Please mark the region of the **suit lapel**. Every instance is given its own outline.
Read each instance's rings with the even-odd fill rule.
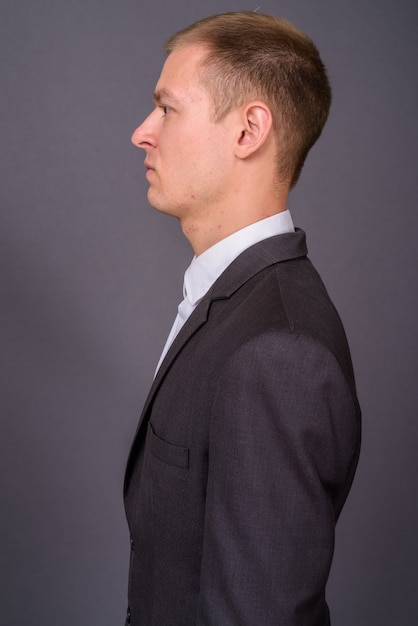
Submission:
[[[137,448],[141,440],[145,438],[150,412],[152,408],[153,402],[163,381],[173,362],[179,353],[191,338],[207,320],[208,313],[210,306],[211,300],[205,298],[193,312],[178,334],[166,355],[158,371],[144,405],[130,451],[125,474],[124,493],[126,493],[129,482],[130,474],[135,460]]]
[[[254,276],[268,267],[277,263],[306,256],[307,252],[305,232],[297,228],[295,232],[279,235],[263,240],[247,249],[236,258],[226,269],[217,280],[201,302],[208,298],[212,300],[228,298],[238,289]]]
[[[145,416],[154,397],[162,383],[167,373],[178,354],[195,333],[207,320],[208,312],[210,307],[211,299],[205,298],[193,312],[176,337],[166,355],[157,373],[150,390],[142,412],[141,419]]]

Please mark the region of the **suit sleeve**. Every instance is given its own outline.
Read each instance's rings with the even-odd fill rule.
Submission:
[[[239,349],[225,364],[220,374],[212,410],[209,449],[209,463],[204,540],[197,625],[324,626],[330,622],[325,599],[325,587],[333,555],[335,522],[351,482],[358,448],[358,425],[354,401],[344,376],[333,354],[321,343],[305,335],[287,332],[267,333],[250,341]]]

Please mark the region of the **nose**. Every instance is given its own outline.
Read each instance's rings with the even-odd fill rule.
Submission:
[[[150,147],[155,147],[157,144],[157,136],[156,134],[157,130],[156,125],[154,119],[154,115],[155,111],[153,111],[134,131],[131,137],[132,143],[137,147],[141,148],[146,149]]]

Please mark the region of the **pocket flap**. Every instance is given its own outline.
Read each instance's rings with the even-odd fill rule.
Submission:
[[[173,466],[186,469],[189,467],[189,449],[166,441],[157,436],[150,422],[149,425],[149,443],[152,455],[161,461]]]

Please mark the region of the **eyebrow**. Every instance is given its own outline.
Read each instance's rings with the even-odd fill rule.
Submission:
[[[154,100],[154,101],[157,105],[160,104],[163,99],[166,100],[173,101],[171,102],[176,103],[180,102],[178,100],[171,92],[164,88],[161,89],[156,91],[155,91],[153,96]]]

